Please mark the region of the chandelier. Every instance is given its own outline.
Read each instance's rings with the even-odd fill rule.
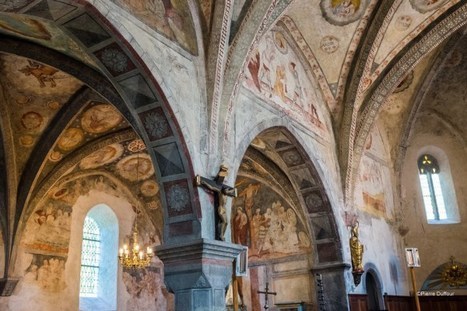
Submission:
[[[136,227],[136,219],[135,224],[133,232],[132,237],[129,242],[129,245],[125,244],[119,250],[119,256],[118,256],[120,264],[125,268],[129,268],[133,269],[138,268],[144,268],[150,265],[151,260],[154,255],[152,247],[147,247],[146,252],[143,251],[138,243],[138,235]]]
[[[463,264],[455,262],[453,256],[450,257],[450,262],[447,266],[442,273],[442,278],[444,283],[446,283],[451,287],[458,287],[465,286],[467,283],[467,272],[466,268]]]

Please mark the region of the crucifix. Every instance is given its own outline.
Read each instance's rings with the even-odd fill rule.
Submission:
[[[213,192],[214,196],[214,206],[218,212],[215,214],[216,230],[216,239],[224,241],[225,239],[225,231],[227,227],[226,202],[226,196],[237,197],[237,189],[224,184],[224,181],[228,173],[228,169],[226,165],[221,165],[219,171],[217,175],[213,180],[197,175],[195,178],[195,186],[201,186]]]
[[[265,301],[264,310],[268,310],[269,309],[268,300],[268,295],[277,295],[277,293],[275,292],[271,292],[269,291],[268,282],[266,282],[266,286],[264,291],[257,291],[258,294],[264,294],[265,296]]]

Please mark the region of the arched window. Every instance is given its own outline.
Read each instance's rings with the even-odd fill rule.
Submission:
[[[433,146],[426,148],[418,159],[418,172],[421,192],[423,199],[423,203],[425,210],[428,224],[447,224],[460,222],[459,214],[453,181],[451,176],[448,159],[442,150]]]
[[[99,204],[91,209],[84,219],[81,255],[80,292],[79,310],[85,311],[98,310],[117,310],[117,278],[118,262],[117,258],[118,246],[118,220],[111,208],[103,204]]]
[[[418,160],[419,175],[426,214],[428,220],[443,220],[448,219],[440,180],[440,170],[437,159],[429,154],[423,154]]]
[[[99,227],[94,219],[88,216],[85,219],[83,229],[83,237],[81,261],[80,284],[80,296],[85,297],[97,297],[98,292],[99,270],[101,247],[101,240]]]

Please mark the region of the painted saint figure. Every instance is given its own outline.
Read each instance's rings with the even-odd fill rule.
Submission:
[[[354,4],[353,1],[349,0],[342,0],[341,3],[334,7],[333,12],[336,16],[342,17],[346,17],[351,15],[355,13],[356,9],[357,9]]]

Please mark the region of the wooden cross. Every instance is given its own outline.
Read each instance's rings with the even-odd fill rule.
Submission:
[[[218,212],[215,214],[216,228],[216,239],[224,241],[225,239],[225,231],[227,227],[226,202],[226,196],[237,197],[237,189],[233,187],[228,186],[223,183],[228,173],[228,169],[226,165],[221,165],[218,175],[212,180],[201,176],[196,174],[195,181],[195,185],[204,187],[214,193],[214,199],[215,197],[214,206]]]
[[[257,291],[258,294],[264,294],[265,296],[265,301],[264,310],[268,310],[269,309],[268,300],[268,295],[277,295],[277,293],[275,292],[269,292],[268,282],[266,282],[266,284],[265,291]]]

